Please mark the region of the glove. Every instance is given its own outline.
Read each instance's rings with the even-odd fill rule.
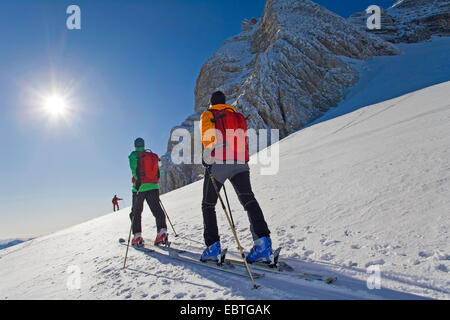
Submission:
[[[206,159],[208,161],[205,161],[205,155],[202,157],[202,164],[206,170],[210,170],[211,166],[212,168],[212,163],[214,163],[210,160],[212,160],[210,156],[209,159]]]

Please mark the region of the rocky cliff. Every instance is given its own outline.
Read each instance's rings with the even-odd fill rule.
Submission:
[[[194,133],[194,122],[208,106],[210,95],[217,90],[222,90],[228,97],[228,103],[235,105],[237,109],[248,117],[249,126],[255,128],[272,128],[280,130],[280,136],[284,137],[308,124],[344,98],[347,88],[357,81],[359,73],[346,62],[346,58],[365,60],[378,55],[392,55],[399,54],[399,50],[390,43],[357,27],[345,19],[308,0],[268,0],[263,15],[260,19],[245,20],[242,24],[242,32],[226,41],[219,49],[201,68],[195,90],[195,113],[187,118],[178,128],[184,128]],[[203,171],[199,165],[174,165],[169,156],[175,143],[169,141],[167,153],[162,159],[162,190],[166,192],[200,179]]]
[[[412,43],[428,40],[433,35],[450,36],[450,1],[446,0],[402,0],[395,3],[392,7],[382,11],[381,20],[382,22],[380,30],[367,31],[381,37],[388,41],[395,43],[405,42]],[[367,17],[365,12],[360,12],[351,16],[347,21],[362,29],[366,29],[366,23]]]

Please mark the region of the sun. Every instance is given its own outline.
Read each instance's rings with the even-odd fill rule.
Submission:
[[[68,107],[65,99],[62,97],[58,95],[53,95],[46,98],[44,104],[44,108],[46,112],[53,116],[63,116],[67,111]]]

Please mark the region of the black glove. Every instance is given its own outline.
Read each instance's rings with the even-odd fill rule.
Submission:
[[[205,169],[209,170],[210,169],[212,165],[206,163],[204,159],[202,159],[202,164]]]
[[[137,192],[139,192],[139,190],[141,186],[141,179],[139,178],[134,184],[134,186]]]
[[[211,166],[212,168],[212,164],[213,162],[211,157],[209,157],[209,158],[205,160],[205,157],[208,157],[204,155],[206,154],[204,154],[202,158],[202,164],[206,170],[210,170]]]

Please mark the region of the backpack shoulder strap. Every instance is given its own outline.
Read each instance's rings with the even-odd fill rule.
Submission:
[[[145,157],[145,152],[141,151],[136,151],[137,155],[138,163],[139,161],[139,159],[141,159]]]
[[[228,107],[223,110],[229,110],[234,113],[238,113],[237,112],[235,109]]]
[[[218,120],[226,117],[226,114],[222,114],[218,116],[217,114],[222,111],[226,110],[227,109],[219,110],[209,109],[206,111],[210,111],[213,115],[213,119],[211,119],[211,122],[215,123],[213,124],[217,123]]]

